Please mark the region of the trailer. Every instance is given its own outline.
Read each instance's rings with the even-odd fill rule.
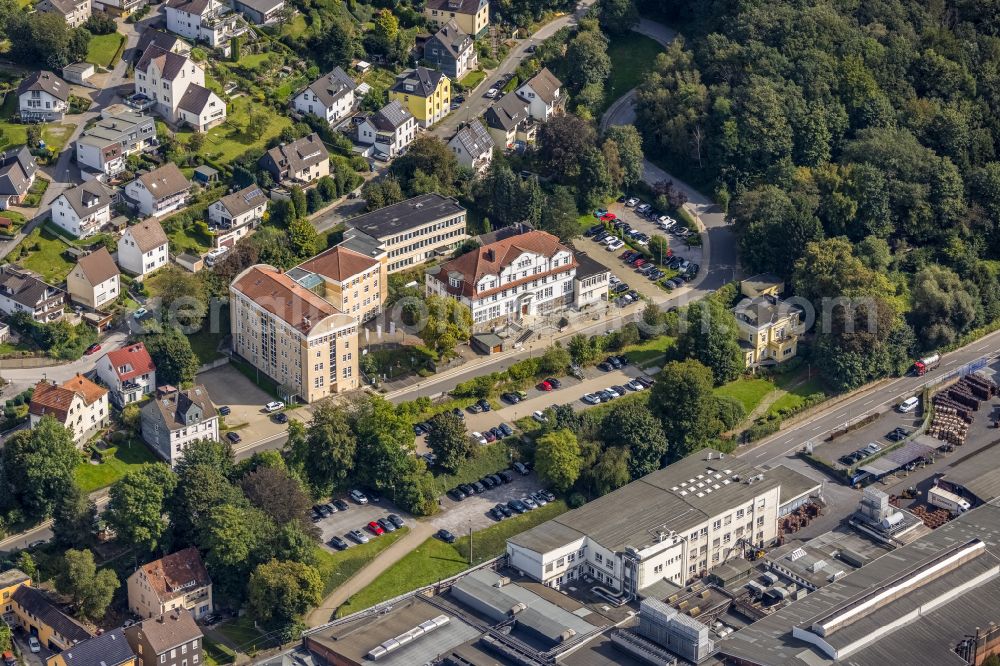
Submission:
[[[959,514],[969,510],[971,506],[969,502],[961,497],[938,486],[934,486],[928,490],[928,503],[934,506],[945,509],[954,514]]]
[[[914,375],[921,376],[939,367],[941,358],[939,354],[935,354],[922,358],[916,361],[913,366]]]

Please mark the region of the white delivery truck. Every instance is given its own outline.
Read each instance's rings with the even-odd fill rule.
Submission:
[[[959,514],[969,510],[971,506],[969,502],[961,497],[938,486],[935,486],[928,490],[928,503],[934,506],[946,509],[954,514]]]

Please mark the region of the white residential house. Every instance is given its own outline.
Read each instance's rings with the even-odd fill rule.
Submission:
[[[205,43],[214,48],[219,48],[228,53],[231,39],[245,33],[247,29],[246,21],[237,13],[233,12],[229,4],[213,0],[170,0],[166,5],[167,30],[193,41]]]
[[[201,440],[219,440],[218,413],[204,386],[196,385],[183,391],[168,385],[157,389],[155,398],[141,408],[141,428],[144,441],[169,464],[173,467],[183,455],[184,450],[190,443]]]
[[[37,11],[47,13],[53,13],[62,17],[69,28],[74,28],[82,26],[91,16],[91,4],[90,0],[42,0],[34,6]]]
[[[145,115],[118,105],[111,105],[119,108],[106,107],[102,112],[102,118],[83,132],[75,142],[76,160],[79,167],[103,173],[108,176],[116,176],[127,168],[126,157],[140,152],[157,144],[157,136],[154,117]]]
[[[62,119],[69,108],[68,102],[70,92],[69,85],[52,72],[43,70],[31,74],[21,81],[17,89],[19,113],[23,121],[36,122],[48,122]]]
[[[113,304],[121,293],[120,282],[120,272],[111,255],[106,248],[103,247],[80,258],[77,264],[67,276],[67,290],[73,301],[96,311],[109,304]]]
[[[417,125],[415,117],[398,100],[393,100],[380,110],[363,119],[357,128],[359,143],[373,146],[375,159],[389,160],[394,158],[403,152],[408,145],[415,139]]]
[[[36,321],[42,323],[57,321],[63,317],[65,300],[66,295],[64,291],[41,280],[36,274],[11,264],[0,266],[0,312],[7,315],[23,312],[28,313]]]
[[[107,425],[109,420],[108,391],[79,374],[59,385],[45,381],[39,382],[35,387],[29,407],[29,424],[33,429],[44,416],[51,416],[72,432],[74,442],[79,449],[88,441],[89,437]]]
[[[528,104],[531,117],[537,121],[544,122],[560,111],[565,101],[565,97],[561,93],[562,83],[547,68],[543,68],[540,72],[516,90],[516,95]]]
[[[96,233],[111,220],[111,207],[115,197],[115,192],[97,180],[93,179],[64,191],[53,201],[51,209],[51,222],[76,238],[85,238]]]
[[[205,75],[202,67],[186,56],[165,49],[153,43],[144,52],[135,69],[135,91],[153,101],[152,109],[167,121],[176,125],[187,123],[198,131],[205,131],[223,122],[226,117],[225,103],[213,92],[205,87]]]
[[[233,246],[241,238],[253,232],[262,220],[267,207],[268,198],[258,186],[254,184],[224,197],[209,206],[209,225],[216,232],[215,243],[217,248]]]
[[[329,153],[318,134],[314,133],[289,143],[280,145],[270,149],[259,160],[260,166],[270,172],[276,183],[290,183],[307,184],[330,174],[330,164]]]
[[[96,366],[97,377],[109,388],[111,401],[120,408],[139,401],[156,389],[156,368],[143,343],[139,342],[107,353],[100,358]]]
[[[184,204],[190,192],[191,184],[174,163],[167,163],[155,170],[142,174],[125,186],[125,196],[142,215],[162,216],[179,208]]]
[[[349,115],[354,108],[356,84],[350,76],[346,74],[342,68],[336,66],[330,73],[315,81],[295,96],[292,102],[292,107],[297,111],[304,114],[311,114],[323,119],[332,125],[338,122]]]
[[[426,275],[426,294],[455,298],[470,308],[475,326],[484,325],[500,320],[516,321],[549,313],[574,304],[574,280],[578,264],[571,249],[561,243],[556,236],[542,231],[533,230],[485,245],[431,269]]]
[[[462,129],[449,141],[448,146],[455,154],[459,163],[470,168],[479,173],[485,172],[491,164],[495,145],[493,140],[489,133],[477,118]]]
[[[118,243],[118,264],[124,270],[140,279],[166,265],[169,259],[169,240],[158,221],[154,220],[146,220],[125,229]]]

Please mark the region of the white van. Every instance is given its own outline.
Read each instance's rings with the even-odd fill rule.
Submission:
[[[907,413],[911,412],[915,410],[919,403],[919,399],[916,397],[910,397],[905,400],[899,404],[897,408],[900,413]]]

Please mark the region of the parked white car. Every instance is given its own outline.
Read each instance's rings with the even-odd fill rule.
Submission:
[[[632,197],[634,198],[629,198],[625,203],[626,207],[633,207],[639,204],[640,200],[637,198]]]
[[[481,433],[477,431],[470,432],[470,437],[480,445],[485,445],[488,443],[485,437]]]
[[[493,99],[498,95],[499,91],[496,87],[492,87],[485,93],[485,97],[489,99]]]
[[[621,248],[625,245],[624,242],[619,239],[615,239],[607,244],[607,251],[613,251],[617,250]]]
[[[545,423],[549,420],[542,411],[536,411],[532,414],[532,418],[540,423]]]
[[[277,401],[273,401],[266,404],[265,407],[266,412],[271,413],[276,412],[282,410],[285,406],[283,402]]]

